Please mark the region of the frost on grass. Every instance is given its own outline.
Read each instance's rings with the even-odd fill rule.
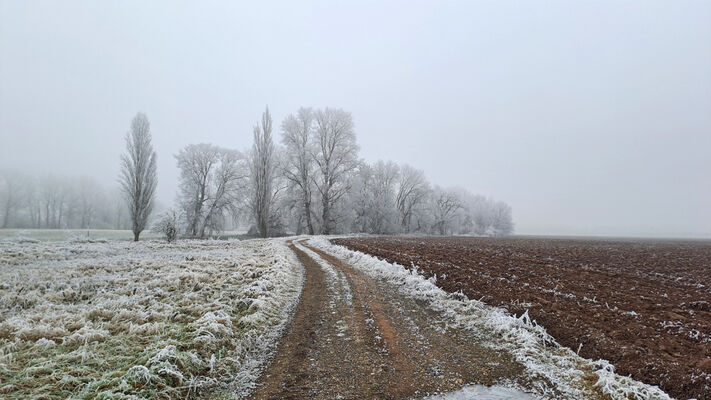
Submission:
[[[603,359],[595,361],[582,358],[570,349],[559,346],[551,336],[525,313],[519,317],[513,316],[503,309],[489,306],[479,301],[469,299],[461,293],[448,293],[437,287],[434,278],[427,279],[418,273],[416,267],[410,270],[363,253],[330,243],[326,238],[317,237],[310,240],[309,244],[338,257],[375,278],[385,279],[406,295],[426,302],[435,310],[439,311],[453,325],[469,330],[480,338],[482,342],[500,350],[510,352],[526,369],[532,383],[528,389],[534,391],[539,397],[555,399],[606,398],[619,399],[654,399],[667,400],[671,398],[658,388],[615,373],[612,365]]]
[[[155,242],[104,242],[98,243],[14,241],[0,241],[0,398],[15,399],[42,398],[53,399],[211,398],[224,392],[243,396],[251,390],[267,356],[274,351],[276,341],[295,306],[303,283],[303,271],[293,253],[279,240],[240,242],[210,241],[188,241],[171,244]]]

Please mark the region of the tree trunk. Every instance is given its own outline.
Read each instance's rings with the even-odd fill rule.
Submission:
[[[269,233],[268,232],[268,217],[265,212],[263,205],[261,208],[260,206],[260,215],[258,218],[260,238],[267,238]]]
[[[322,215],[322,232],[325,236],[330,234],[330,222],[329,220],[330,216],[329,203],[327,198],[324,194],[322,201],[323,212]]]
[[[303,232],[303,224],[302,222],[303,216],[299,214],[296,226],[296,230],[295,234],[298,236],[302,234]]]
[[[306,201],[304,202],[305,212],[305,217],[307,225],[309,235],[314,235],[314,230],[311,218],[310,201]]]
[[[140,232],[133,231],[134,235],[134,241],[137,242],[139,241],[139,238]]]

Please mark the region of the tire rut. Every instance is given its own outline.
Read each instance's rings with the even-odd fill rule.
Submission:
[[[317,341],[316,333],[321,323],[318,313],[311,311],[323,309],[326,298],[326,292],[324,272],[290,242],[289,247],[296,253],[297,257],[306,269],[304,284],[300,300],[287,333],[278,347],[277,355],[273,361],[270,368],[262,377],[262,382],[252,397],[256,399],[281,398],[289,398],[286,388],[293,392],[308,389],[308,376],[304,373],[308,370],[307,357]]]

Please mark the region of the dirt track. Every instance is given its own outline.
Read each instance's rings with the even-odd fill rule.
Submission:
[[[376,281],[325,253],[309,247],[329,264],[323,269],[308,252],[292,244],[291,246],[306,269],[306,279],[301,299],[289,329],[282,340],[272,364],[263,375],[253,396],[254,399],[398,399],[422,396],[436,392],[454,390],[473,383],[490,385],[505,379],[524,385],[528,384],[522,376],[523,367],[512,360],[505,354],[477,345],[468,333],[445,327],[440,318],[428,308],[398,294],[384,283]]]
[[[561,344],[580,352],[586,358],[604,358],[614,363],[617,372],[660,387],[677,398],[711,399],[711,243],[707,241],[686,242],[537,239],[533,238],[382,238],[373,239],[340,239],[333,242],[409,267],[414,263],[425,276],[437,275],[437,285],[450,292],[462,291],[466,295],[520,314],[526,310]]]

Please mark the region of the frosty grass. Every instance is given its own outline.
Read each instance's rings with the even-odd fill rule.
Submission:
[[[418,273],[416,267],[410,270],[366,254],[333,244],[323,237],[310,238],[309,244],[335,256],[375,278],[385,280],[397,287],[401,293],[426,302],[450,321],[452,325],[464,328],[478,335],[482,342],[498,349],[510,352],[524,367],[537,384],[527,389],[540,397],[554,399],[565,398],[569,399],[596,398],[602,393],[614,399],[670,399],[670,397],[658,388],[614,373],[613,365],[604,360],[594,361],[580,357],[569,348],[559,346],[547,332],[528,317],[527,312],[519,317],[513,316],[503,309],[489,306],[479,301],[469,299],[460,293],[447,293],[435,285],[436,277],[426,279]]]
[[[17,399],[44,398],[111,399],[204,397],[225,398],[247,394],[252,388],[267,356],[274,351],[276,341],[298,301],[303,282],[303,268],[283,240],[221,241],[186,241],[170,244],[155,241],[87,243],[75,242],[48,242],[0,240],[0,398]]]

